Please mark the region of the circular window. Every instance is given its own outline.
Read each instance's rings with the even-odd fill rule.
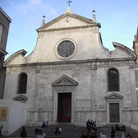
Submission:
[[[75,49],[75,46],[73,42],[68,40],[64,40],[66,41],[63,41],[58,45],[57,50],[58,55],[64,58],[66,58],[70,56],[74,53]]]

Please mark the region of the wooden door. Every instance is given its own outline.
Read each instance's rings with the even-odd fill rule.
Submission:
[[[71,93],[61,93],[59,94],[58,95],[58,122],[71,122]]]
[[[109,106],[109,111],[110,123],[119,123],[120,121],[119,107],[119,103],[110,103]]]
[[[61,121],[64,122],[71,122],[71,99],[63,99],[62,102],[62,114]]]

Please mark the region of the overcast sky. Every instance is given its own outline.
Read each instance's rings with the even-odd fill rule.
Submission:
[[[36,30],[40,27],[42,20],[42,16],[45,15],[46,23],[63,14],[67,10],[68,6],[67,0],[0,0],[0,6],[9,16],[12,20],[10,27],[7,46],[7,52],[9,53],[6,58],[19,50],[23,49],[27,51],[27,55],[31,53],[35,47],[37,38],[37,34]],[[117,42],[122,44],[132,49],[134,37],[138,24],[138,0],[72,0],[70,7],[74,13],[92,19],[92,10],[96,10],[96,22],[101,23],[101,27],[99,30],[101,33],[104,46],[110,50],[115,50],[111,42]]]

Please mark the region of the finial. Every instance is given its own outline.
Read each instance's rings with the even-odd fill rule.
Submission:
[[[134,42],[138,42],[138,25],[137,28],[136,35],[134,35]]]
[[[43,18],[41,25],[41,26],[45,25],[45,15],[42,16]]]
[[[93,12],[92,19],[95,23],[96,21],[96,17],[94,13],[95,13],[95,10],[91,11]]]
[[[95,13],[95,10],[91,11],[94,13]]]
[[[138,37],[138,25],[137,27],[137,32],[136,33]]]
[[[67,3],[68,3],[68,7],[69,6],[71,5],[69,4],[73,2],[69,0]]]
[[[136,35],[134,37],[134,41],[137,42],[138,42],[138,25],[137,28]]]

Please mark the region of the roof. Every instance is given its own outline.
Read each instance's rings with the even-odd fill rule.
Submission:
[[[9,22],[11,22],[11,18],[6,14],[4,10],[0,7],[0,12],[7,18]]]

